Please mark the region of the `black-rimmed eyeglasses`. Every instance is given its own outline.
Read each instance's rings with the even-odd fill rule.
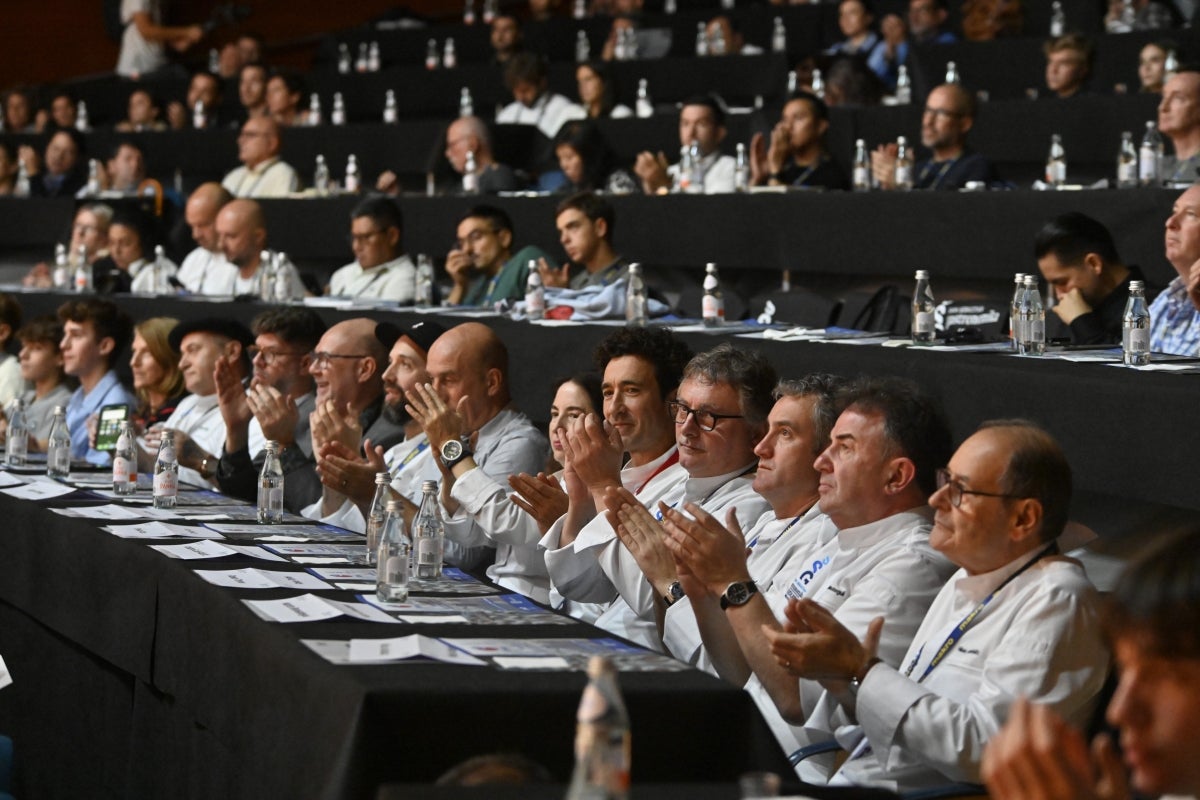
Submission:
[[[745,415],[722,414],[704,410],[693,409],[678,401],[669,401],[668,408],[676,425],[685,425],[689,415],[693,416],[698,427],[703,431],[709,432],[714,430],[718,421],[722,419],[742,419]]]
[[[989,492],[965,489],[958,479],[954,478],[947,468],[943,468],[936,471],[936,483],[939,490],[948,486],[948,493],[951,504],[956,508],[960,507],[963,495],[974,495],[1010,499],[1023,499],[1023,496],[1010,494]]]

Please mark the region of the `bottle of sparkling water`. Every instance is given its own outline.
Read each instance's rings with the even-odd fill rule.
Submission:
[[[386,507],[386,518],[377,553],[377,582],[376,593],[379,600],[385,602],[402,602],[407,599],[409,586],[411,545],[404,521],[399,501],[389,500]]]
[[[269,440],[266,444],[265,458],[259,479],[257,503],[257,516],[259,524],[282,524],[284,515],[284,486],[285,478],[279,455],[279,444]]]
[[[415,551],[414,564],[417,578],[427,580],[441,578],[445,536],[444,526],[440,513],[438,497],[438,485],[436,481],[424,481],[422,485],[422,500],[414,523],[413,538],[413,546]]]
[[[71,457],[71,440],[65,417],[65,408],[60,405],[55,407],[53,414],[53,420],[47,445],[47,476],[54,478],[65,479],[69,477]]]
[[[647,323],[647,289],[643,278],[641,265],[637,263],[631,263],[628,268],[628,275],[626,293],[626,322],[628,327],[645,327]]]
[[[28,449],[28,438],[29,434],[24,401],[19,397],[12,401],[9,413],[5,452],[7,465],[16,466],[26,465]]]
[[[177,503],[178,487],[178,462],[176,457],[174,431],[164,429],[162,433],[154,470],[153,485],[153,507],[168,509],[175,507]]]
[[[128,420],[122,423],[113,457],[113,492],[119,495],[134,495],[137,490],[137,470],[136,437],[132,422]]]
[[[1126,365],[1135,366],[1145,366],[1150,361],[1150,330],[1151,320],[1145,298],[1145,282],[1131,279],[1128,298],[1122,321],[1123,329],[1123,360]]]
[[[1117,182],[1118,188],[1132,188],[1138,186],[1139,162],[1139,154],[1133,145],[1131,132],[1122,132],[1122,138],[1117,160]]]
[[[704,325],[708,327],[718,327],[723,325],[725,317],[725,308],[716,264],[711,262],[706,265],[706,273],[703,284],[702,311],[702,320]]]
[[[544,318],[546,306],[545,291],[541,276],[538,270],[536,260],[530,260],[524,300],[525,304],[525,314],[528,319],[539,320]]]
[[[1026,275],[1018,316],[1022,337],[1019,344],[1019,352],[1023,355],[1042,356],[1045,351],[1045,312],[1036,276]]]
[[[912,302],[912,321],[911,328],[912,344],[917,345],[928,345],[934,343],[936,334],[935,327],[935,300],[931,287],[928,270],[917,270],[915,274],[915,285]]]
[[[570,800],[591,800],[598,797],[607,800],[622,800],[628,796],[630,781],[631,753],[631,735],[628,715],[616,679],[616,670],[608,658],[598,655],[591,658],[587,669],[589,681],[583,692],[577,714],[577,728],[575,740],[575,766],[566,798]]]
[[[389,472],[384,471],[376,474],[375,480],[376,490],[368,514],[366,522],[366,564],[375,566],[377,558],[379,546],[387,514],[387,504],[390,498],[389,486],[391,477]]]

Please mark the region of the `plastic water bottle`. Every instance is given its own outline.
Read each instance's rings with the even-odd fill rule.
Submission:
[[[533,320],[539,320],[544,318],[546,306],[545,289],[538,269],[536,260],[530,259],[529,268],[524,300],[526,318]]]
[[[909,105],[912,100],[912,92],[911,79],[908,73],[906,65],[902,64],[898,67],[896,88],[894,96],[896,105]]]
[[[820,69],[813,69],[810,85],[811,92],[821,99],[825,99],[825,84]]]
[[[960,83],[960,77],[955,61],[947,61],[944,83],[949,84],[955,84]]]
[[[77,103],[76,122],[76,129],[80,132],[86,133],[90,130],[89,115],[87,106],[85,101],[81,100]]]
[[[928,270],[917,270],[915,274],[915,285],[912,302],[912,317],[911,330],[912,344],[917,345],[928,345],[933,343],[936,337],[935,324],[935,299],[932,291]]]
[[[703,284],[702,310],[702,322],[707,327],[718,327],[724,324],[725,318],[725,307],[716,264],[711,262],[706,264],[706,273]]]
[[[269,440],[266,444],[264,463],[259,477],[257,504],[257,519],[260,524],[282,524],[284,516],[284,488],[285,478],[279,455],[279,444]]]
[[[654,115],[653,104],[648,91],[648,80],[639,78],[635,106],[636,117],[641,118],[648,118]]]
[[[376,490],[368,514],[366,524],[366,564],[375,566],[377,558],[379,546],[387,515],[387,504],[390,498],[390,492],[389,487],[391,476],[389,472],[384,471],[376,474],[375,480]]]
[[[386,124],[396,124],[398,121],[398,109],[395,94],[393,89],[387,89],[385,97],[385,103],[383,113],[383,122]]]
[[[355,154],[350,154],[347,160],[343,188],[346,193],[358,193],[360,190],[360,178],[359,169]]]
[[[1057,188],[1065,184],[1067,179],[1067,166],[1064,149],[1060,134],[1053,134],[1050,148],[1046,165],[1045,181],[1051,188]]]
[[[1140,185],[1147,187],[1154,187],[1160,185],[1162,176],[1161,167],[1163,156],[1163,141],[1154,121],[1147,121],[1146,130],[1138,151],[1138,181]]]
[[[338,70],[339,74],[346,75],[350,74],[353,70],[353,62],[348,45],[340,42],[338,50]]]
[[[1129,296],[1122,319],[1123,334],[1122,339],[1124,364],[1131,366],[1145,366],[1150,361],[1150,332],[1151,320],[1145,298],[1145,289],[1144,282],[1139,280],[1130,280]]]
[[[1054,0],[1051,4],[1051,9],[1049,35],[1054,38],[1064,35],[1066,27],[1066,16],[1060,0]]]
[[[385,521],[377,552],[377,580],[376,593],[379,600],[385,602],[402,602],[407,599],[409,586],[411,545],[404,521],[399,501],[390,499],[387,504]]]
[[[1024,279],[1024,287],[1018,313],[1018,318],[1021,329],[1021,339],[1019,343],[1019,352],[1023,355],[1042,356],[1045,351],[1045,312],[1036,276],[1027,274]]]
[[[776,16],[773,20],[771,43],[771,50],[776,53],[786,53],[787,49],[787,32],[781,17]]]
[[[640,263],[631,263],[628,268],[625,315],[627,327],[645,327],[647,323],[647,289],[643,278]]]
[[[436,481],[424,481],[422,485],[422,498],[418,512],[414,522],[413,538],[415,575],[418,579],[433,580],[441,577],[445,535],[438,502],[438,485]]]
[[[440,56],[436,39],[429,39],[427,43],[427,47],[425,59],[425,68],[428,70],[436,70],[440,63]]]
[[[855,154],[853,163],[852,182],[853,192],[865,192],[870,191],[872,183],[872,175],[869,154],[863,139],[857,139],[855,145]]]
[[[433,306],[434,294],[434,270],[432,262],[427,254],[418,254],[415,276],[414,305],[421,308],[427,308]]]
[[[132,422],[128,420],[122,423],[114,452],[113,463],[113,493],[120,495],[134,495],[137,490],[137,468],[136,437]]]
[[[318,94],[314,92],[310,96],[309,108],[308,125],[312,127],[320,126],[322,123],[322,110],[320,98]]]
[[[628,715],[617,683],[615,667],[607,657],[597,655],[590,659],[587,670],[589,681],[582,694],[577,714],[577,728],[575,740],[575,766],[566,798],[570,800],[590,800],[594,798],[625,798],[629,794],[631,758],[631,735]]]
[[[453,37],[448,37],[445,41],[442,54],[442,66],[447,69],[454,69],[457,65],[457,56],[455,43]]]
[[[18,397],[12,403],[9,414],[5,451],[6,463],[12,466],[22,466],[26,464],[28,449],[28,438],[29,434],[24,402],[22,398]]]
[[[586,30],[581,30],[577,32],[575,48],[575,55],[577,63],[582,63],[587,62],[590,58],[590,44]]]
[[[894,189],[901,191],[909,191],[913,189],[914,169],[912,155],[908,147],[906,137],[900,135],[897,139],[897,154],[894,169]]]
[[[81,244],[78,249],[77,254],[77,261],[74,272],[73,280],[75,293],[91,294],[93,290],[93,272],[91,264],[88,263],[86,246]]]
[[[61,290],[69,288],[71,281],[71,277],[66,245],[61,243],[55,247],[55,265],[52,274],[52,284],[54,289]]]
[[[1133,145],[1131,132],[1122,132],[1122,138],[1117,160],[1117,182],[1118,188],[1132,188],[1138,186],[1139,174],[1139,152]]]
[[[459,117],[469,117],[474,115],[473,99],[469,87],[462,87],[460,91],[459,112]]]
[[[735,172],[735,191],[741,193],[749,192],[750,171],[746,148],[744,143],[738,143],[736,147]]]
[[[340,92],[335,92],[333,102],[330,118],[331,124],[335,126],[344,126],[346,123],[346,114],[343,96]]]
[[[330,186],[330,171],[323,155],[317,154],[314,172],[313,185],[314,189],[318,195],[324,196],[329,194]]]
[[[173,508],[177,505],[178,485],[178,463],[176,455],[174,432],[168,429],[162,432],[154,470],[153,485],[153,508]]]
[[[1020,320],[1020,306],[1024,290],[1025,273],[1016,273],[1014,278],[1015,288],[1010,304],[1010,338],[1012,352],[1020,352],[1020,343],[1024,336]]]

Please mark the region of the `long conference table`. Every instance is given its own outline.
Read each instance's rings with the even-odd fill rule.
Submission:
[[[353,621],[270,624],[249,613],[241,599],[286,597],[288,592],[233,590],[209,585],[190,572],[197,564],[167,559],[147,546],[100,532],[93,521],[58,516],[49,506],[0,496],[0,511],[8,518],[0,537],[0,649],[17,683],[0,693],[0,731],[14,735],[25,796],[149,797],[166,795],[248,797],[361,797],[381,783],[425,783],[467,756],[500,750],[522,752],[546,764],[563,781],[569,771],[573,713],[584,678],[576,672],[526,672],[420,663],[385,666],[335,666],[316,656],[298,640],[397,636],[417,627]],[[1042,423],[1061,441],[1075,469],[1077,496],[1071,515],[1106,537],[1123,537],[1158,519],[1200,516],[1189,459],[1200,447],[1194,416],[1196,377],[996,354],[738,338],[736,344],[767,353],[783,377],[819,370],[843,374],[896,374],[914,379],[942,399],[959,440],[985,418],[1022,416]],[[696,672],[631,672],[620,677],[633,719],[635,780],[642,782],[728,781],[752,766],[781,769],[780,754],[747,697],[734,688]],[[494,317],[482,319],[509,345],[514,402],[544,419],[554,378],[585,367],[592,347],[615,328],[598,324],[548,327]],[[173,298],[120,298],[119,303],[137,318],[167,314],[184,320],[216,313],[247,321],[264,308],[256,303],[219,303]],[[423,625],[416,629],[434,636],[602,637],[596,629],[575,623],[560,626]],[[404,323],[420,318],[414,310],[321,309],[327,322],[362,315]],[[28,315],[52,311],[66,295],[28,292],[21,299]],[[680,332],[696,351],[729,338],[729,332]],[[221,569],[254,566],[270,570],[283,566],[236,555],[215,563]],[[443,315],[445,325],[464,319]]]

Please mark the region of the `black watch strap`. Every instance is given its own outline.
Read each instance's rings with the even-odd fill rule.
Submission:
[[[738,606],[745,605],[758,590],[754,580],[731,583],[720,598],[720,606],[722,610],[727,609],[732,606]]]

